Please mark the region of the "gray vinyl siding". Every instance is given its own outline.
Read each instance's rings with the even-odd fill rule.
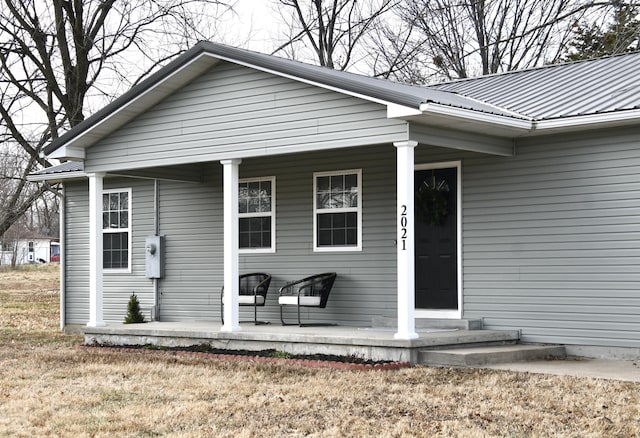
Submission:
[[[487,328],[521,328],[524,341],[640,348],[640,153],[638,129],[523,140],[517,144],[517,157],[507,159],[473,156],[465,160],[463,168],[464,200],[464,306],[466,317],[483,317]]]
[[[223,266],[222,197],[222,166],[218,163],[211,163],[204,167],[205,179],[204,183],[192,183],[160,181],[159,185],[160,211],[160,234],[165,236],[165,276],[159,281],[160,299],[160,320],[168,321],[216,320]]]
[[[153,234],[153,180],[116,178],[104,178],[104,189],[132,189],[132,242],[131,273],[111,273],[105,269],[103,279],[103,312],[105,322],[122,322],[127,311],[127,304],[130,294],[135,292],[139,299],[142,307],[148,308],[154,304],[153,282],[145,277],[145,263],[144,258],[145,236]],[[65,315],[67,324],[86,324],[89,319],[89,240],[88,185],[87,181],[66,183],[66,206],[67,216],[66,225],[65,268]]]
[[[373,315],[393,316],[395,312],[395,277],[396,265],[394,239],[395,167],[389,165],[395,158],[395,147],[388,145],[374,147],[347,149],[335,154],[309,153],[292,156],[242,160],[240,178],[276,176],[276,253],[240,254],[240,273],[259,271],[270,273],[273,278],[265,307],[259,309],[259,318],[279,322],[278,289],[287,282],[321,272],[338,272],[338,277],[325,310],[305,309],[303,315],[313,320],[352,325],[369,326]],[[161,319],[167,321],[206,320],[220,321],[220,292],[223,281],[222,165],[212,162],[206,169],[207,178],[203,185],[162,181],[160,185],[160,229],[167,242],[167,275],[161,282]],[[363,194],[363,252],[313,252],[313,172],[346,170],[362,168]],[[250,308],[241,307],[241,320],[252,319]]]
[[[225,158],[260,156],[312,150],[324,150],[405,140],[407,136],[406,122],[386,118],[386,106],[244,67],[224,63],[217,66],[159,104],[87,150],[86,171],[111,171],[126,168],[136,168],[210,161]]]
[[[88,181],[65,182],[65,213],[66,213],[64,234],[66,239],[64,243],[65,271],[60,275],[65,275],[65,324],[86,324],[89,319],[89,225]]]

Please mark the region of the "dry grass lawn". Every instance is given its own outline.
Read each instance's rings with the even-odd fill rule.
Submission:
[[[77,349],[81,337],[61,334],[58,329],[57,272],[47,267],[25,272],[0,272],[0,436],[98,436],[258,437],[289,436],[356,436],[401,437],[405,436],[524,437],[558,436],[567,437],[640,437],[640,384],[584,378],[562,377],[487,370],[418,367],[396,371],[350,371],[303,367],[296,365],[230,361],[168,352],[122,353],[98,349]]]

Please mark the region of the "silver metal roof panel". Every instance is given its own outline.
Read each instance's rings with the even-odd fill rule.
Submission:
[[[553,65],[527,70],[504,73],[434,85],[428,88],[450,91],[510,110],[537,120],[542,120],[582,115],[598,114],[636,109],[640,108],[640,87],[637,83],[640,72],[640,51],[610,57]]]

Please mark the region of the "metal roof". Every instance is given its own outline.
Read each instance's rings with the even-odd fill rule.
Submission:
[[[58,165],[49,167],[38,171],[33,173],[32,175],[45,175],[65,173],[72,172],[84,172],[84,165],[82,162],[72,161],[68,161]]]
[[[28,175],[28,181],[41,181],[58,182],[67,179],[76,178],[84,176],[84,163],[76,161],[68,161],[58,165],[39,170]]]
[[[536,120],[545,120],[578,116],[612,113],[640,108],[640,51],[626,54],[602,58],[548,66],[532,69],[498,74],[434,85],[427,88],[452,92],[509,110]]]

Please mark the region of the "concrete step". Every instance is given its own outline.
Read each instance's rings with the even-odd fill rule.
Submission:
[[[512,345],[486,346],[478,346],[463,348],[459,348],[432,350],[423,350],[419,352],[418,362],[422,364],[441,366],[478,366],[503,363],[516,362],[522,362],[536,360],[542,360],[550,358],[562,358],[566,356],[565,348],[561,346],[518,344]]]
[[[448,329],[471,330],[481,330],[483,325],[482,323],[482,319],[449,319],[427,318],[417,318],[415,321],[416,330],[425,329]],[[383,317],[377,316],[372,319],[372,327],[397,327],[397,319],[390,317]]]

